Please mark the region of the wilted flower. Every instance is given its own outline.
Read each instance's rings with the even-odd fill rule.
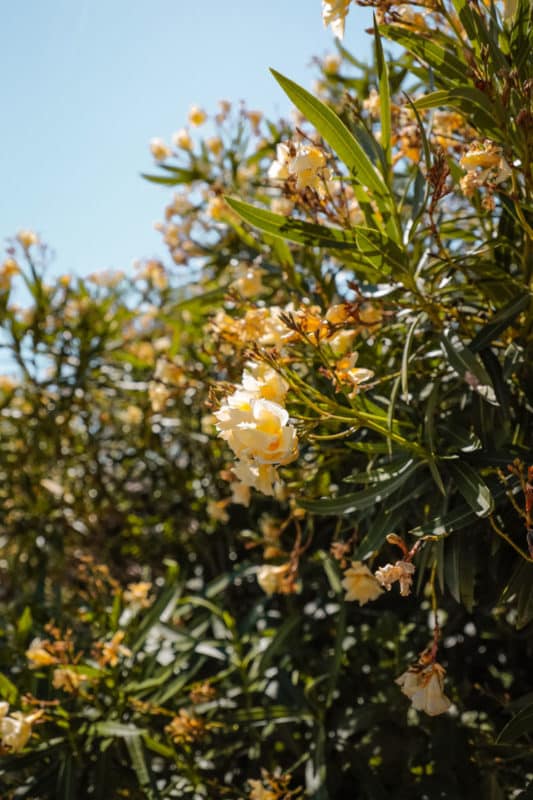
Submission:
[[[393,583],[398,581],[400,585],[400,594],[407,597],[410,593],[415,567],[413,563],[407,561],[399,560],[394,565],[388,564],[375,571],[375,576],[382,586],[389,592]]]
[[[345,601],[353,601],[357,600],[362,607],[369,601],[376,599],[384,592],[379,583],[367,566],[360,561],[356,561],[351,563],[351,567],[344,572],[344,579],[341,584],[346,590]]]
[[[249,779],[248,782],[251,788],[249,795],[248,794],[249,800],[275,800],[279,797],[278,793],[265,788],[263,782],[260,780]]]
[[[251,499],[251,490],[249,485],[247,485],[241,481],[233,481],[230,486],[232,493],[231,502],[234,504],[239,504],[248,507]]]
[[[176,744],[189,743],[200,737],[203,733],[205,729],[205,725],[202,720],[189,714],[185,709],[180,709],[179,715],[175,716],[169,724],[165,727],[165,731]]]
[[[411,701],[414,708],[424,712],[431,716],[435,716],[446,712],[451,707],[451,701],[445,696],[443,686],[444,682],[445,670],[440,664],[434,662],[425,667],[419,664],[414,665],[396,679],[396,683],[400,686],[402,691]]]

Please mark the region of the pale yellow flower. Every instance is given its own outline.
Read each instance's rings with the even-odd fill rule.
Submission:
[[[231,502],[234,504],[238,504],[247,507],[249,506],[251,498],[251,489],[249,485],[247,485],[241,481],[233,481],[230,486],[232,493]]]
[[[210,137],[205,140],[205,144],[208,150],[216,157],[222,152],[223,148],[223,143],[220,137],[214,136],[215,137]]]
[[[39,243],[39,239],[36,233],[30,230],[20,230],[17,235],[17,239],[24,249],[28,250],[30,247]]]
[[[48,651],[45,647],[45,643],[38,639],[34,639],[25,654],[30,663],[30,667],[33,669],[58,663],[57,657]]]
[[[251,788],[250,792],[248,796],[249,800],[275,800],[279,797],[278,793],[272,791],[265,788],[261,780],[248,779],[248,782]]]
[[[153,138],[150,142],[150,149],[153,156],[156,161],[163,161],[171,156],[171,150],[162,139],[158,138]]]
[[[322,68],[325,74],[330,75],[337,74],[339,70],[341,63],[340,57],[336,54],[327,54],[324,58],[322,62]]]
[[[257,297],[269,289],[262,284],[262,277],[266,274],[264,270],[252,264],[242,263],[234,268],[235,280],[229,285],[233,288],[244,298],[250,298]]]
[[[189,111],[188,118],[189,123],[194,126],[198,127],[204,124],[207,118],[206,112],[201,108],[195,105],[192,105]]]
[[[189,133],[186,128],[181,128],[173,134],[172,139],[173,143],[177,148],[185,150],[192,150],[193,146],[193,142],[191,137]]]
[[[151,600],[147,597],[152,587],[152,583],[148,581],[137,582],[129,583],[123,594],[123,599],[125,603],[133,606],[145,608],[151,605]]]
[[[296,189],[300,191],[308,187],[317,190],[323,190],[324,182],[326,175],[325,171],[326,163],[326,158],[324,152],[319,148],[306,145],[300,145],[296,154],[290,161],[289,166],[289,170],[296,178]]]
[[[115,667],[118,663],[120,657],[131,655],[131,651],[121,643],[126,635],[124,631],[118,630],[109,642],[103,642],[102,651],[99,661],[100,666],[110,665],[111,667]]]
[[[344,573],[344,579],[341,584],[346,589],[345,601],[353,601],[357,600],[361,606],[365,605],[368,601],[372,601],[378,598],[383,592],[383,590],[374,576],[367,566],[359,561],[354,561],[351,565]]]
[[[207,503],[207,513],[210,519],[221,522],[223,524],[229,521],[229,516],[226,510],[227,500],[217,501],[209,499]]]
[[[7,258],[0,267],[0,291],[6,291],[11,287],[12,278],[20,272],[20,268],[17,262],[12,258]]]
[[[54,669],[52,684],[53,683],[54,688],[62,690],[70,694],[78,691],[82,683],[88,680],[88,676],[68,667]]]

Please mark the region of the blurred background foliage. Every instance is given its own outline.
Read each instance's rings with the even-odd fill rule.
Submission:
[[[296,108],[293,120],[268,121],[258,112],[224,102],[213,115],[195,107],[171,145],[152,140],[157,169],[147,179],[172,191],[159,228],[169,250],[169,264],[139,260],[135,274],[107,273],[47,280],[51,255],[32,231],[21,231],[9,246],[0,273],[4,374],[0,379],[1,564],[0,713],[2,798],[250,798],[256,800],[359,798],[526,798],[532,773],[533,696],[529,668],[532,652],[531,460],[532,383],[532,19],[528,0],[492,4],[439,1],[428,5],[376,3],[375,64],[363,65],[338,42],[338,53],[316,63],[318,78],[312,94],[274,72]],[[237,483],[231,451],[217,434],[215,414],[240,384],[243,369],[274,369],[287,382],[286,404],[299,441],[299,457],[286,463],[270,496]],[[394,681],[431,644],[447,674],[448,713],[433,717],[412,708]],[[394,587],[369,604],[347,603],[345,590],[350,563],[376,567],[398,559],[398,536],[416,569],[409,598]],[[342,20],[350,4],[323,4]]]

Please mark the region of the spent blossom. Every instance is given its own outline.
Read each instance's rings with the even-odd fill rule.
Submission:
[[[394,681],[401,687],[401,691],[410,699],[413,707],[431,716],[439,715],[446,712],[451,707],[451,702],[444,692],[444,681],[445,671],[443,667],[435,661],[426,666],[420,663],[413,665]]]
[[[398,581],[400,585],[400,596],[407,596],[410,594],[415,568],[414,564],[408,561],[400,560],[393,565],[389,563],[375,571],[375,576],[381,585],[390,592],[392,584]]]

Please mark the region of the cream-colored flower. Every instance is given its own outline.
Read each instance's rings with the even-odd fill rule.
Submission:
[[[54,669],[52,685],[53,684],[54,688],[62,690],[70,694],[78,691],[82,683],[88,680],[88,676],[68,667]]]
[[[123,594],[123,599],[125,603],[133,606],[145,608],[151,605],[151,601],[148,596],[153,584],[148,581],[140,581],[127,584],[127,588]]]
[[[252,396],[249,392],[240,390],[234,393],[215,414],[220,435],[228,444],[239,459],[251,460],[257,464],[283,465],[295,460],[298,454],[298,443],[295,428],[288,424],[289,416],[287,411],[277,403]]]
[[[227,500],[216,501],[210,498],[207,503],[207,513],[210,519],[214,521],[218,521],[224,524],[229,521],[229,516],[226,510]]]
[[[25,654],[30,663],[30,667],[33,669],[58,663],[57,657],[48,651],[45,646],[46,643],[38,639],[34,639]]]
[[[266,274],[264,270],[253,264],[241,263],[234,269],[235,280],[229,286],[236,290],[243,298],[252,298],[257,297],[269,289],[262,284],[262,277]]]
[[[249,795],[248,794],[249,800],[275,800],[279,797],[278,793],[272,791],[265,788],[261,780],[248,779],[248,782],[251,788]]]
[[[325,27],[330,26],[332,31],[336,37],[342,39],[344,35],[345,25],[345,19],[348,13],[351,0],[322,0],[322,16]]]
[[[170,157],[172,152],[171,150],[162,139],[158,138],[153,138],[150,142],[150,149],[153,156],[156,161],[163,161]]]
[[[195,105],[192,105],[189,111],[188,118],[190,124],[196,127],[198,127],[205,123],[207,116],[205,111],[201,108]]]
[[[186,128],[181,128],[173,134],[172,139],[173,143],[177,148],[185,150],[192,150],[193,146],[193,142],[191,136]]]
[[[294,209],[294,205],[293,201],[288,198],[284,197],[274,197],[271,202],[271,211],[276,214],[284,216],[290,216]]]
[[[231,502],[234,504],[238,504],[247,507],[249,506],[251,498],[251,487],[241,481],[233,481],[230,486],[232,493]]]
[[[42,712],[38,711],[28,715],[21,712],[14,712],[8,717],[9,704],[3,701],[0,705],[0,742],[2,747],[13,752],[19,752],[24,748],[30,737],[32,732],[32,725],[41,717]]]
[[[251,363],[248,370],[244,370],[242,378],[242,386],[244,390],[257,397],[269,400],[280,405],[284,405],[285,397],[289,389],[289,385],[281,375],[265,363]]]
[[[164,411],[171,396],[171,393],[167,386],[160,382],[154,381],[150,381],[148,391],[151,406],[154,413],[160,413]]]
[[[213,136],[215,137],[210,137],[205,140],[205,144],[207,149],[216,157],[222,152],[223,148],[223,143],[221,138],[217,136]]]
[[[319,148],[307,145],[300,145],[295,156],[289,161],[289,170],[296,178],[296,189],[299,191],[309,187],[318,191],[322,191],[324,187],[324,180],[328,177],[326,169],[326,158],[324,152]]]
[[[259,568],[257,575],[258,584],[267,595],[283,592],[283,588],[284,582],[288,575],[290,568],[290,564],[286,563],[278,566],[268,565],[264,565]]]
[[[109,642],[104,642],[102,646],[102,652],[99,661],[100,666],[110,665],[111,667],[115,667],[118,663],[120,656],[131,656],[131,651],[121,643],[126,635],[124,631],[118,630]]]
[[[375,571],[375,576],[382,586],[389,592],[394,582],[398,581],[400,585],[400,594],[403,596],[409,596],[413,580],[413,576],[415,571],[415,566],[410,562],[399,560],[393,565],[389,563]]]
[[[285,143],[279,143],[276,147],[276,159],[271,164],[267,173],[270,180],[283,181],[287,180],[289,176],[290,148]]]
[[[336,54],[327,54],[324,58],[322,62],[322,69],[326,75],[333,75],[338,73],[341,63],[341,58]]]
[[[371,88],[369,94],[368,98],[363,101],[363,108],[368,111],[372,118],[379,119],[380,115],[381,107],[381,102],[379,94],[375,88]]]
[[[384,592],[377,580],[367,566],[359,561],[354,561],[351,565],[344,573],[344,579],[341,584],[346,590],[345,601],[353,601],[357,600],[361,606],[365,605],[368,601],[372,601],[378,598]]]
[[[0,267],[0,291],[6,291],[11,287],[12,278],[20,272],[20,267],[14,258],[7,258]]]
[[[25,229],[18,231],[17,238],[22,247],[27,250],[32,246],[39,244],[39,239],[36,233],[30,230]]]
[[[431,716],[435,716],[446,712],[451,707],[451,702],[444,692],[444,682],[445,670],[439,663],[433,663],[424,668],[416,664],[396,679],[396,683],[400,686],[402,691],[411,701],[414,708],[424,712]]]
[[[244,460],[236,462],[233,466],[232,470],[236,477],[246,486],[255,488],[260,492],[268,496],[275,496],[277,487],[280,483],[279,474],[274,466],[265,464],[255,464],[249,461]]]
[[[349,396],[353,398],[359,393],[360,385],[365,382],[371,379],[374,375],[373,371],[367,369],[355,367],[359,353],[355,352],[342,358],[336,363],[334,372],[338,382],[351,384],[353,388]]]

